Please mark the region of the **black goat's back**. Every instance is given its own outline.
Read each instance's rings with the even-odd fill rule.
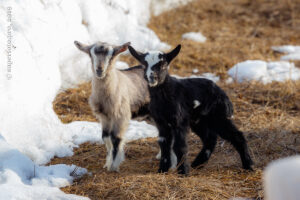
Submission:
[[[177,79],[173,78],[173,83],[178,84],[183,88],[181,91],[184,91],[181,98],[182,98],[181,102],[185,101],[189,108],[192,116],[197,118],[198,117],[205,116],[209,115],[214,117],[227,118],[233,116],[233,106],[230,100],[224,91],[212,81],[204,78],[195,78]],[[199,101],[200,105],[195,108],[194,101]],[[175,89],[174,92],[179,91]]]

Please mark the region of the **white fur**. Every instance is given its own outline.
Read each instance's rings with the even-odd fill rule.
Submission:
[[[175,169],[177,165],[177,157],[173,149],[174,144],[174,140],[173,138],[170,151],[171,167],[169,168],[174,169]],[[156,156],[156,159],[161,159],[161,149]],[[159,137],[158,140],[160,142],[164,141],[166,139],[163,137]]]
[[[193,102],[194,104],[193,108],[195,109],[196,108],[201,104],[198,100],[194,100]]]
[[[161,159],[161,151],[160,149],[157,155],[156,154],[156,159],[159,159],[157,160]]]
[[[119,144],[118,151],[116,156],[114,160],[113,157],[113,145],[111,139],[111,137],[104,137],[103,139],[105,143],[107,151],[106,163],[105,164],[103,167],[103,168],[107,168],[108,171],[119,171],[119,167],[120,165],[124,160],[124,144],[125,142],[123,141]]]
[[[266,200],[299,200],[300,196],[300,156],[295,156],[293,157],[285,158],[274,162],[267,166],[264,175],[264,181]]]
[[[120,165],[124,160],[124,142],[122,141],[119,145],[117,154],[109,170],[110,171],[119,171],[119,167]]]
[[[175,169],[177,165],[177,161],[178,163],[177,158],[177,157],[173,149],[174,143],[174,139],[172,139],[171,149],[171,153],[170,158],[171,156],[171,167],[169,168],[174,169]]]
[[[112,153],[113,145],[111,141],[111,138],[109,137],[104,137],[103,139],[106,146],[107,154],[106,158],[106,162],[104,166],[102,167],[105,168],[110,169],[113,159]]]
[[[158,142],[162,142],[166,140],[165,139],[164,137],[158,137]]]
[[[171,167],[169,168],[174,169],[175,169],[177,165],[177,157],[174,151],[173,150],[172,148],[171,153]]]
[[[150,76],[153,72],[152,67],[153,66],[162,60],[159,57],[160,53],[161,54],[163,53],[159,51],[150,51],[145,58],[145,62],[146,61],[148,65],[147,69],[146,74],[147,79],[150,80]],[[149,83],[149,86],[152,87],[156,86],[157,84],[158,83],[152,84]]]

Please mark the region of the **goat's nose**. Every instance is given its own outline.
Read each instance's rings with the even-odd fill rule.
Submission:
[[[151,73],[149,79],[150,77],[150,81],[153,81],[154,80],[154,76],[153,73]]]
[[[96,71],[97,75],[100,76],[102,75],[102,69],[101,68],[97,68]]]
[[[152,72],[150,75],[150,79],[154,80],[152,79],[154,79],[154,74]]]

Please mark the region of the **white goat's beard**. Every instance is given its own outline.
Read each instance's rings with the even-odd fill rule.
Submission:
[[[152,83],[148,82],[148,84],[150,87],[154,87],[158,85],[158,81],[156,81]]]
[[[101,79],[100,80],[105,78],[106,77],[106,73],[103,73],[102,76],[98,76],[97,74],[95,75],[97,79]]]

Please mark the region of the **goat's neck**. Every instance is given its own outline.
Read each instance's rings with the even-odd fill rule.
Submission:
[[[157,95],[162,95],[163,98],[164,96],[169,94],[172,89],[171,86],[171,78],[169,74],[167,74],[163,83],[160,84],[156,87],[149,87],[149,91],[151,96],[155,95],[159,94]]]

